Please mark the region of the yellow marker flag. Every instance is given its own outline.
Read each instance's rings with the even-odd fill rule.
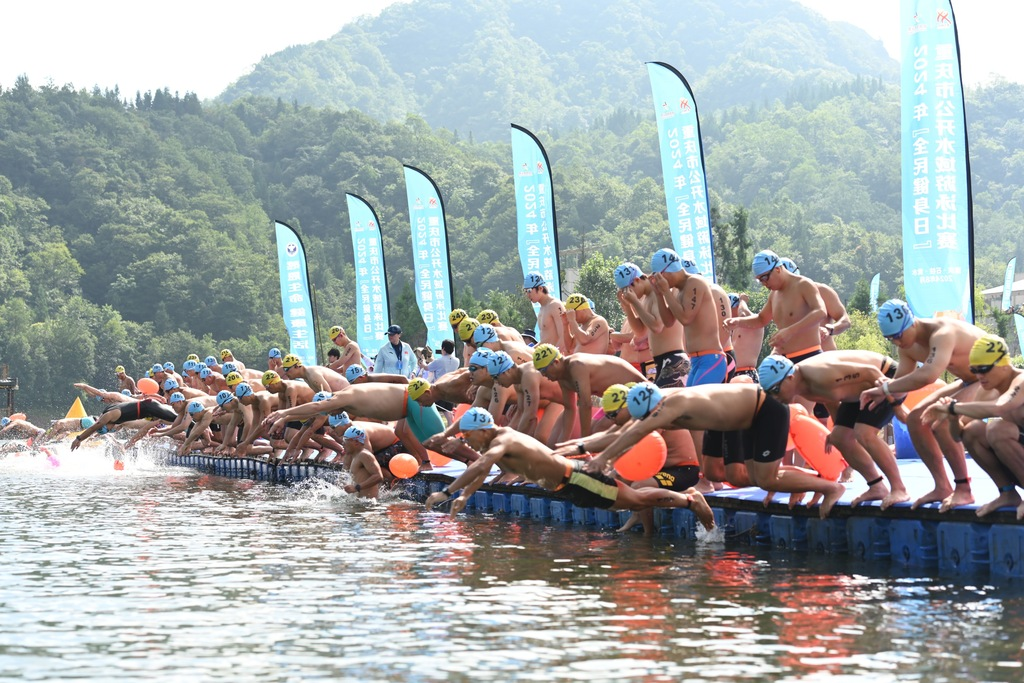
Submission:
[[[85,410],[80,398],[77,397],[67,413],[64,419],[73,418],[80,418],[89,416]]]

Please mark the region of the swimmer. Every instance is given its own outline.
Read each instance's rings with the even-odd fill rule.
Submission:
[[[82,418],[83,431],[72,441],[70,448],[73,452],[85,441],[94,434],[98,433],[102,434],[106,433],[114,426],[138,420],[149,419],[170,423],[174,421],[177,415],[169,406],[153,398],[147,398],[140,401],[131,401],[110,406],[91,424],[86,426],[85,422],[86,418]]]
[[[335,326],[329,329],[328,337],[339,347],[340,353],[340,357],[338,361],[329,365],[332,370],[344,374],[345,370],[349,367],[356,364],[361,364],[362,353],[359,344],[350,338],[344,328],[340,326]]]
[[[283,377],[290,380],[300,380],[305,382],[313,392],[326,391],[332,392],[339,391],[348,387],[349,383],[347,379],[336,371],[324,366],[305,366],[299,357],[293,354],[287,354],[282,361]]]
[[[553,345],[563,353],[569,353],[569,341],[566,337],[565,328],[562,317],[565,311],[564,305],[550,294],[547,283],[543,275],[537,272],[531,272],[524,279],[523,288],[524,294],[531,303],[539,305],[537,320],[538,324],[540,342]]]
[[[595,314],[587,297],[581,294],[571,294],[566,301],[564,315],[573,349],[573,353],[582,352],[596,354],[605,354],[609,352],[611,330],[607,321],[604,317]]]
[[[689,361],[683,350],[683,328],[674,318],[667,325],[659,306],[660,295],[654,290],[651,281],[634,263],[624,263],[616,268],[613,275],[618,291],[616,296],[634,335],[647,338],[655,367],[655,382],[660,386],[682,386],[685,375],[689,372]]]
[[[343,440],[344,455],[352,480],[344,489],[347,493],[354,494],[361,498],[374,499],[378,497],[380,485],[384,479],[381,467],[368,445],[366,432],[355,426],[349,426],[344,433]]]

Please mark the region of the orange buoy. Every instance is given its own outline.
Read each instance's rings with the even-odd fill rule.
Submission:
[[[823,478],[830,481],[837,481],[847,464],[838,449],[833,447],[830,453],[825,451],[825,440],[830,433],[829,429],[813,418],[799,414],[794,414],[790,421],[790,436],[798,452],[811,467]]]

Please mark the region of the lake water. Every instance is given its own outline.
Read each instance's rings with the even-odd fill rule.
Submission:
[[[749,547],[733,540],[696,544],[471,513],[454,520],[400,499],[374,505],[355,501],[325,481],[294,487],[227,479],[161,466],[144,456],[118,473],[101,452],[86,450],[58,454],[58,468],[38,457],[7,457],[0,464],[0,680],[151,681],[621,681],[1024,681],[1024,588],[1020,583],[937,575],[896,575],[891,568]]]

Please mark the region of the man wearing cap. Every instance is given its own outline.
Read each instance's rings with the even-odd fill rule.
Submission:
[[[563,414],[563,407],[561,403],[562,391],[558,383],[548,379],[534,367],[532,360],[518,364],[505,352],[499,350],[488,360],[487,371],[498,386],[515,388],[518,398],[516,419],[512,426],[517,430],[551,446],[555,443],[551,438],[552,431]],[[543,416],[538,415],[543,409]]]
[[[671,389],[662,389],[651,383],[646,382],[629,389],[626,405],[633,420],[610,446],[586,465],[587,471],[600,472],[611,465],[644,437],[656,429],[695,429],[720,431],[747,430],[745,438],[753,453],[745,462],[752,482],[765,491],[799,493],[810,491],[823,495],[819,515],[824,519],[846,490],[842,484],[821,479],[812,471],[780,464],[786,452],[789,430],[789,409],[763,391],[760,386],[747,384],[723,384]]]
[[[235,387],[235,394],[241,404],[248,407],[251,412],[251,421],[236,448],[236,454],[240,457],[245,457],[248,453],[259,454],[273,451],[272,446],[265,451],[261,451],[258,447],[254,448],[255,441],[265,434],[263,419],[279,408],[279,395],[268,390],[255,391],[249,383],[241,383]],[[282,382],[274,372],[278,384]],[[281,448],[287,447],[282,442]],[[268,370],[268,374],[273,372]]]
[[[123,365],[119,365],[114,368],[115,375],[118,380],[118,390],[127,389],[133,395],[139,393],[134,379],[127,375]]]
[[[944,397],[954,398],[960,401],[972,401],[978,389],[977,378],[971,371],[970,351],[976,341],[986,334],[983,330],[966,322],[952,318],[916,318],[906,302],[892,298],[879,308],[878,321],[883,336],[897,347],[899,363],[894,380],[883,378],[861,395],[861,405],[870,408],[893,395],[900,395],[929,385],[937,380],[947,370],[959,379],[937,390],[922,400],[909,413],[906,420],[909,435],[918,455],[927,467],[935,483],[935,489],[914,501],[912,509],[931,502],[941,502],[940,511],[974,502],[963,445],[951,435],[948,423],[938,424],[932,430],[923,420],[924,413],[932,404]],[[943,462],[944,454],[955,479],[951,487]]]
[[[70,447],[72,451],[77,449],[82,443],[95,433],[104,434],[116,425],[121,425],[138,420],[158,420],[170,424],[175,420],[176,414],[173,409],[156,399],[152,398],[147,398],[140,401],[133,400],[107,407],[94,423],[83,430],[73,441]]]
[[[758,360],[763,345],[764,333],[764,328],[752,328],[734,327],[731,331],[735,364],[734,377],[746,376],[754,383],[758,382],[757,371]],[[729,293],[730,317],[740,318],[754,315],[748,306],[749,296],[744,293]]]
[[[413,377],[417,369],[417,362],[411,346],[401,340],[402,329],[399,325],[393,324],[387,329],[388,342],[379,349],[374,364],[373,374],[396,374],[404,376],[407,380]]]
[[[963,401],[945,397],[933,403],[925,412],[923,419],[925,423],[933,426],[947,421],[954,434],[959,434],[973,458],[991,478],[1000,492],[996,498],[978,508],[977,515],[983,517],[1001,508],[1014,507],[1018,521],[1024,518],[1024,503],[1016,488],[1024,481],[1024,412],[1024,371],[1011,366],[1007,344],[1001,337],[987,334],[973,343],[969,358],[971,369],[978,378],[979,389],[973,401]]]
[[[305,382],[313,392],[324,391],[339,391],[349,386],[348,380],[337,372],[327,367],[317,365],[305,367],[300,358],[293,354],[287,354],[282,362],[283,377],[292,380],[300,380]]]
[[[643,376],[627,362],[614,356],[579,353],[568,356],[564,356],[550,344],[541,344],[534,348],[533,365],[547,379],[558,382],[562,393],[561,402],[564,408],[560,428],[550,437],[556,442],[568,439],[573,432],[578,419],[580,436],[586,437],[592,433],[592,417],[591,396],[601,396],[610,385],[644,381]]]
[[[4,415],[0,420],[0,433],[8,433],[16,437],[27,438],[37,438],[43,435],[46,430],[36,426],[25,419],[12,419]]]
[[[462,492],[452,501],[451,510],[452,517],[463,510],[469,499],[486,480],[493,466],[498,465],[505,471],[520,475],[546,489],[559,492],[575,505],[615,510],[640,510],[652,507],[678,507],[691,509],[708,531],[714,527],[713,513],[701,494],[693,490],[683,493],[653,487],[636,489],[603,474],[584,472],[582,461],[570,459],[554,454],[552,450],[535,439],[510,428],[497,427],[487,410],[473,408],[462,417],[459,424],[468,445],[481,454],[479,459],[467,467],[466,471],[444,489],[427,497],[427,509],[451,499],[460,488]]]
[[[224,348],[220,352],[221,365],[228,362],[234,363],[237,370],[243,370],[247,367],[240,360],[236,360],[231,350]]]
[[[562,303],[550,295],[547,284],[543,275],[537,272],[530,272],[524,279],[523,287],[525,296],[533,304],[540,305],[537,316],[540,342],[552,344],[563,353],[569,353],[569,344],[566,338],[563,316],[565,310]]]
[[[520,332],[514,328],[503,324],[500,320],[497,312],[491,309],[483,309],[477,316],[478,323],[491,325],[495,330],[498,337],[504,341],[513,341],[525,345],[525,342]]]
[[[689,368],[689,362],[683,351],[683,327],[673,318],[666,319],[662,316],[659,303],[660,296],[654,290],[651,282],[634,263],[624,263],[615,269],[613,274],[618,291],[616,295],[635,338],[647,337],[655,366],[655,382],[661,386],[680,386]]]
[[[74,383],[73,386],[88,395],[92,396],[105,403],[112,404],[117,404],[126,402],[130,400],[139,400],[139,398],[124,394],[122,391],[108,391],[96,388],[84,383]]]
[[[338,372],[343,374],[348,367],[354,364],[361,364],[362,353],[359,345],[348,336],[344,328],[340,326],[334,326],[330,328],[328,335],[331,340],[339,347],[341,354],[340,360],[330,364],[330,368]]]
[[[277,372],[280,372],[281,368],[281,364],[283,357],[282,351],[278,347],[273,347],[268,352],[267,369]]]
[[[564,314],[568,332],[573,348],[573,353],[582,352],[596,354],[607,354],[610,343],[610,328],[606,319],[594,313],[586,296],[577,293],[569,296],[565,304],[565,310]]]
[[[765,358],[758,370],[761,387],[784,403],[791,403],[797,396],[819,402],[838,403],[834,427],[827,442],[838,448],[849,465],[866,479],[868,489],[850,503],[852,507],[867,501],[880,500],[883,511],[910,498],[901,476],[894,454],[880,435],[880,430],[890,423],[897,405],[895,400],[883,401],[871,409],[860,407],[860,395],[865,389],[872,388],[878,379],[895,376],[898,363],[885,355],[865,350],[827,351],[796,365],[784,356],[772,355]],[[884,483],[883,476],[889,483],[889,489]]]
[[[787,357],[795,363],[821,352],[819,328],[825,321],[827,313],[816,284],[808,278],[789,272],[782,264],[778,255],[768,249],[755,255],[752,265],[752,271],[755,278],[770,291],[766,304],[758,314],[740,317],[730,317],[724,323],[731,329],[737,327],[750,329],[763,328],[774,321],[778,331],[768,340],[774,352]]]
[[[532,349],[521,342],[503,340],[498,336],[495,328],[489,324],[480,324],[474,329],[471,344],[475,349],[487,349],[494,352],[505,351],[518,363],[526,362],[532,359]]]
[[[535,330],[531,328],[526,328],[521,331],[521,335],[525,344],[532,349],[538,342]]]
[[[343,434],[344,461],[351,477],[351,483],[344,487],[345,491],[358,497],[374,499],[378,496],[379,486],[384,480],[382,469],[368,445],[368,438],[366,432],[354,425],[350,425]]]

